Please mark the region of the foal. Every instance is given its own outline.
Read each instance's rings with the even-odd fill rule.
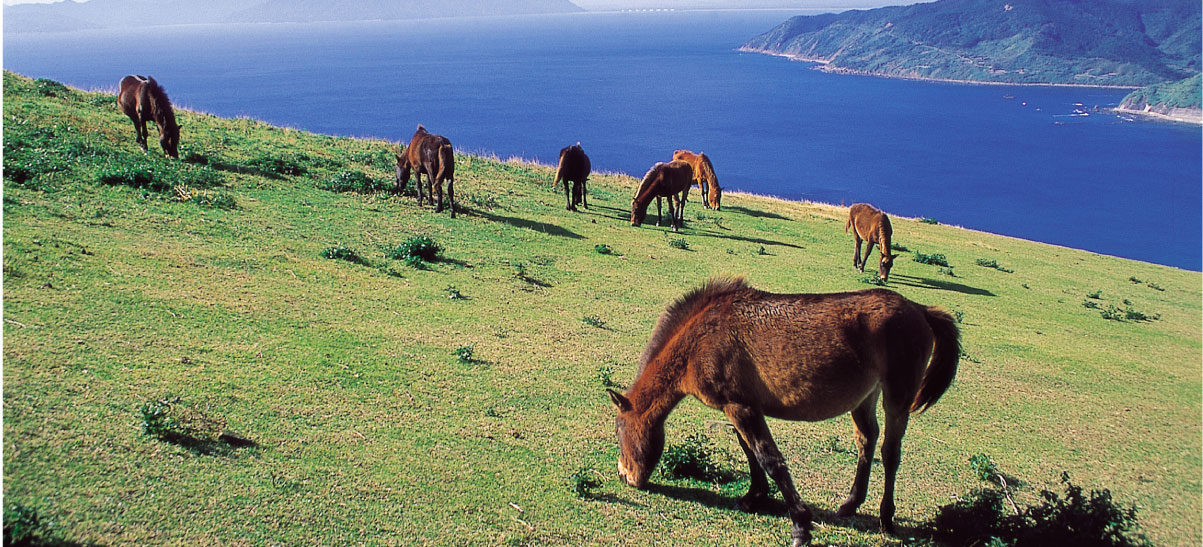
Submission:
[[[165,154],[173,158],[178,158],[179,130],[171,103],[165,91],[153,78],[134,75],[128,75],[119,82],[118,104],[122,112],[134,122],[137,138],[137,142],[144,152],[148,149],[147,143],[148,135],[146,125],[147,121],[154,121],[160,134],[159,142]]]
[[[410,178],[411,170],[415,173],[419,193],[418,204],[422,204],[423,198],[422,173],[427,176],[427,198],[433,202],[437,191],[437,201],[436,212],[443,211],[443,183],[446,182],[451,218],[455,218],[454,185],[454,152],[450,141],[445,137],[429,133],[424,126],[419,125],[408,147],[404,149],[400,155],[396,155],[396,191],[403,191]]]
[[[851,206],[845,228],[846,233],[851,227],[855,240],[854,267],[863,273],[867,259],[876,243],[879,248],[879,277],[883,282],[888,281],[888,276],[894,260],[898,255],[890,253],[891,247],[892,228],[889,218],[885,213],[866,203],[858,203]],[[860,254],[862,241],[868,242],[863,261]]]

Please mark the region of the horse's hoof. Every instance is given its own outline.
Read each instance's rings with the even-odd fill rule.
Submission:
[[[791,534],[793,541],[790,547],[803,547],[810,544],[811,540],[811,530],[803,529],[801,530],[796,530]]]
[[[844,518],[854,516],[858,508],[859,507],[854,506],[850,506],[845,504],[840,507],[834,515],[838,518]]]
[[[891,535],[895,535],[896,530],[891,520],[884,520],[884,518],[881,522],[881,528],[882,532]]]
[[[757,493],[755,494],[749,493],[740,498],[734,505],[734,509],[741,512],[750,513],[755,511],[764,505],[768,498],[767,493]]]

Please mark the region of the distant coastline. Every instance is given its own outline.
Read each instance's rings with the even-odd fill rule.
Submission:
[[[1151,118],[1160,121],[1167,121],[1203,125],[1203,110],[1195,110],[1192,115],[1167,114],[1161,113],[1151,110],[1143,110],[1123,108],[1115,108],[1110,110],[1118,114],[1126,114]]]
[[[809,58],[804,56],[757,48],[745,45],[737,49],[741,52],[752,53],[781,57],[794,61],[815,63],[819,65],[815,69],[834,74],[855,75],[938,83],[952,83],[974,85],[1058,87],[1080,88],[1127,89],[1131,90],[1140,89],[1141,86],[1127,85],[1086,84],[1044,82],[1009,82],[980,80],[937,78],[912,75],[868,71],[832,66],[828,59]]]

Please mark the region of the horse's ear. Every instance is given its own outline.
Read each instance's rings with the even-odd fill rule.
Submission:
[[[607,390],[613,403],[617,406],[620,411],[628,411],[632,409],[632,405],[628,399],[612,389],[607,389]]]

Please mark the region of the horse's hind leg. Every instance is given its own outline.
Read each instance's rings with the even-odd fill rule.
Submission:
[[[584,208],[587,209],[589,208],[587,201],[587,189],[586,180],[582,179],[580,183],[580,191],[581,201]]]
[[[454,185],[454,177],[448,179],[447,184],[447,192],[449,204],[450,212],[450,217],[454,219],[455,217]]]
[[[880,391],[868,397],[856,408],[851,412],[858,451],[858,458],[856,472],[851,491],[836,513],[836,517],[845,517],[853,515],[865,500],[870,473],[879,430],[876,414],[876,407]]]
[[[893,403],[887,395],[885,403],[885,422],[884,438],[881,451],[885,477],[882,502],[880,508],[880,521],[882,530],[888,533],[894,533],[893,519],[895,512],[894,494],[896,474],[900,466],[901,456],[901,442],[907,428],[909,417],[909,403],[905,401]]]
[[[437,193],[437,197],[436,212],[441,212],[443,209],[443,181],[439,180],[435,180],[433,183],[433,191]]]
[[[574,200],[573,196],[571,194],[571,190],[567,179],[562,180],[564,187],[566,203],[566,210],[571,211],[575,211]]]
[[[792,523],[791,536],[793,540],[793,547],[809,544],[813,525],[811,511],[802,501],[794,486],[784,459],[773,440],[762,413],[746,406],[731,404],[724,407],[724,412],[735,427],[740,436],[744,439],[759,465],[778,486],[786,503]]]

